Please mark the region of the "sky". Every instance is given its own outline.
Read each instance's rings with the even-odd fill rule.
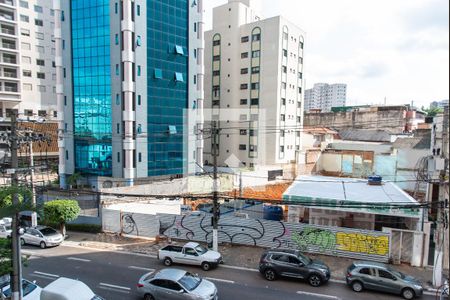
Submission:
[[[383,104],[385,100],[387,104],[409,104],[413,102],[415,106],[428,106],[430,102],[449,99],[449,0],[263,0],[253,0],[264,18],[281,15],[297,25],[306,32],[305,53],[304,61],[306,88],[311,88],[316,82],[344,83],[348,85],[347,100],[348,105],[374,104]],[[206,24],[206,30],[212,29],[212,8],[227,3],[227,0],[204,0]]]

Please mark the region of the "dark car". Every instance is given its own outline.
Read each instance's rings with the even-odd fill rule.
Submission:
[[[418,280],[411,276],[406,275],[393,269],[389,266],[383,264],[371,262],[355,262],[348,268],[346,278],[347,285],[351,287],[356,292],[360,292],[364,289],[372,290],[389,293],[400,295],[407,300],[412,299],[423,294],[423,286]]]
[[[326,283],[330,278],[330,268],[322,262],[317,260],[313,260],[303,254],[297,250],[290,250],[274,249],[265,251],[261,257],[259,267],[259,271],[267,280],[272,281],[279,277],[287,277],[303,279],[307,280],[310,285],[316,287]]]

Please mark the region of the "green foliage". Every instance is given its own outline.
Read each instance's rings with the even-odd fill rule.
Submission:
[[[422,110],[426,112],[427,114],[427,116],[431,117],[435,117],[437,114],[445,112],[443,110],[443,109],[436,107],[431,107],[427,109],[423,107],[422,106]]]
[[[68,179],[68,181],[67,179],[69,185],[76,186],[78,185],[78,182],[81,178],[82,180],[82,175],[79,173],[75,173],[71,175]]]
[[[12,270],[12,259],[11,261],[12,253],[11,240],[9,239],[1,239],[0,237],[0,276],[2,276],[11,272]]]
[[[78,216],[80,212],[80,208],[76,200],[53,200],[55,201],[46,202],[43,209],[44,215],[45,220],[52,223],[63,224],[75,220]]]
[[[102,231],[102,227],[101,225],[91,224],[74,224],[68,223],[70,224],[66,224],[66,229],[69,231],[79,232],[94,233],[101,233]],[[61,224],[46,222],[42,222],[42,224],[51,227],[56,228]]]
[[[32,192],[28,188],[17,186],[10,186],[8,187],[0,187],[0,208],[2,208],[13,205],[12,204],[12,198],[13,194],[18,194],[19,200],[21,203],[28,200],[32,198]]]

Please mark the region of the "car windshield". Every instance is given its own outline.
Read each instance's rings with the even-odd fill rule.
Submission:
[[[200,245],[199,244],[196,248],[195,246],[195,249],[199,255],[201,255],[207,252],[208,250],[204,247]]]
[[[103,300],[105,299],[99,296],[95,295],[91,300]]]
[[[188,272],[178,281],[184,288],[185,288],[189,291],[191,291],[197,288],[200,284],[202,280],[201,278],[195,275]]]
[[[37,288],[37,286],[29,281],[23,280],[22,283],[23,292],[23,296],[25,296],[29,294]],[[10,297],[11,295],[11,290],[9,286],[7,289],[3,290],[3,293],[5,297]]]
[[[298,258],[304,263],[306,264],[304,265],[309,265],[311,263],[311,259],[308,257],[300,253],[299,252]]]
[[[59,233],[55,230],[51,228],[47,227],[45,228],[43,228],[39,230],[43,235],[47,236],[54,235],[55,235]]]

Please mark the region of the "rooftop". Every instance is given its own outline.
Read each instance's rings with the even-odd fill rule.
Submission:
[[[340,136],[342,140],[359,141],[384,142],[391,142],[391,135],[388,131],[382,130],[378,130],[356,129],[345,129],[339,131],[339,136]]]
[[[419,217],[418,202],[392,182],[384,182],[379,186],[369,185],[365,179],[343,178],[319,176],[299,176],[283,195],[283,202],[290,204],[299,204],[308,207],[317,207],[329,210],[351,211],[384,215],[393,215],[411,217]]]

